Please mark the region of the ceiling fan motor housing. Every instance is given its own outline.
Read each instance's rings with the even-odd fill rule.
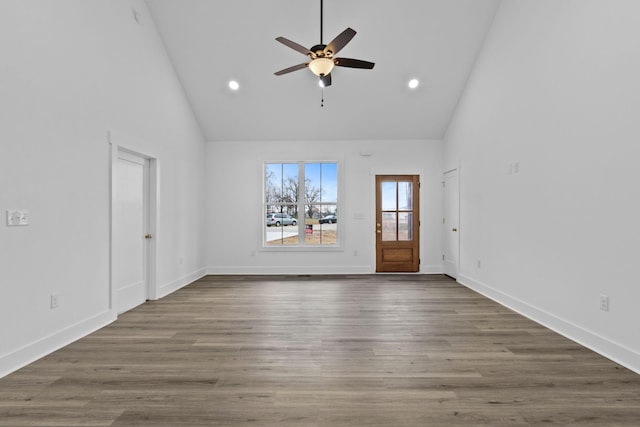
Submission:
[[[322,44],[318,44],[310,48],[312,59],[324,57],[331,58],[333,54],[330,50],[325,52],[326,45]]]

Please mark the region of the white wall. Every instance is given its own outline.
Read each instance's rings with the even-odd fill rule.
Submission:
[[[440,229],[442,214],[442,141],[349,141],[329,142],[325,141],[285,142],[264,141],[260,142],[208,142],[207,147],[207,260],[208,272],[214,274],[303,274],[374,273],[375,266],[375,174],[420,174],[422,183],[421,194],[421,273],[441,272],[441,248]],[[339,224],[343,232],[344,244],[340,252],[307,252],[298,250],[278,253],[262,250],[262,223],[264,219],[262,201],[262,162],[281,160],[337,160],[342,162],[342,194]],[[362,156],[361,151],[366,151],[371,156]]]
[[[503,1],[445,139],[445,169],[461,164],[460,281],[524,313],[640,372],[640,309],[640,287],[636,273],[640,252],[640,167],[640,25],[640,3],[636,1],[563,0]],[[599,295],[610,297],[610,312],[599,311]],[[519,162],[519,173],[509,174],[509,166]]]
[[[109,305],[110,180],[108,130],[114,144],[123,144],[157,158],[160,166],[160,189],[157,284],[161,295],[204,273],[204,242],[200,232],[203,220],[204,142],[143,1],[2,0],[0,12],[0,214],[0,376],[115,319]],[[25,227],[6,227],[5,214],[6,209],[29,209],[32,224]],[[59,294],[60,307],[52,311],[49,307],[50,294]],[[134,22],[132,8],[141,12],[142,26]]]

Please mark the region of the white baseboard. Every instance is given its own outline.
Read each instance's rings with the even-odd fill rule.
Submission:
[[[109,324],[117,319],[117,314],[115,310],[100,313],[90,318],[65,328],[48,336],[9,353],[0,356],[0,378],[9,374],[89,334]],[[162,286],[158,290],[158,298],[161,298],[207,275],[205,268],[200,270],[167,284]]]
[[[288,275],[306,274],[323,275],[334,274],[338,275],[343,274],[349,275],[362,274],[375,274],[375,266],[371,265],[361,266],[363,265],[353,266],[289,266],[285,267],[279,266],[256,266],[234,267],[208,267],[205,274],[216,275]],[[420,274],[441,274],[442,270],[441,265],[426,265],[421,267]]]
[[[421,273],[426,274],[442,274],[442,265],[438,264],[439,265],[426,265],[421,267]]]
[[[211,267],[207,268],[207,274],[214,275],[307,275],[311,274],[316,275],[343,274],[371,274],[375,269],[371,266],[315,266],[256,266],[234,267]]]
[[[190,284],[208,274],[205,268],[196,271],[171,282],[163,285],[158,288],[157,299],[162,298],[180,289],[185,286]]]
[[[612,341],[600,335],[529,304],[464,275],[459,275],[457,281],[461,284],[532,320],[570,339],[635,372],[640,374],[640,354],[618,343]]]
[[[103,312],[75,324],[69,326],[63,329],[14,351],[0,356],[0,378],[5,376],[71,343],[103,327],[116,320],[116,312],[112,310]]]

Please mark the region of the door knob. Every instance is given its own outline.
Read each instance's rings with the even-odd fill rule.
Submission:
[[[457,228],[453,228],[452,230],[453,232],[457,232]]]
[[[145,239],[151,239],[152,237],[152,235],[151,234],[147,234],[143,237],[145,237]]]

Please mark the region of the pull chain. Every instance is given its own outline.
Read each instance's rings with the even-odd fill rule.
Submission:
[[[321,108],[325,107],[324,106],[324,88],[322,88],[321,91]]]

